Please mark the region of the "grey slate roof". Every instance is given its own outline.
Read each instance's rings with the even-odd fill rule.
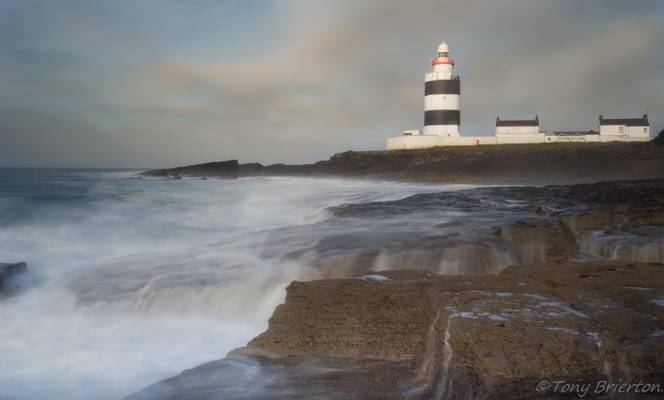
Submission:
[[[503,126],[539,126],[539,119],[537,114],[533,120],[502,120],[501,121],[499,117],[496,118],[496,127]]]
[[[600,115],[599,120],[600,125],[615,125],[638,126],[649,126],[648,115],[644,114],[642,118],[633,118],[611,119],[607,119]]]

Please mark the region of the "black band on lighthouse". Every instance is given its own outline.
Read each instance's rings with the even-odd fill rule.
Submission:
[[[430,110],[425,112],[425,119],[424,124],[425,126],[432,125],[460,125],[460,110]]]
[[[448,94],[460,94],[460,79],[451,79],[449,80],[437,80],[429,81],[425,82],[425,95]]]

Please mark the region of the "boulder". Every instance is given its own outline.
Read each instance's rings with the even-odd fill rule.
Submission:
[[[12,278],[27,271],[27,264],[24,262],[19,262],[17,263],[0,263],[0,294],[4,293],[5,294],[9,293],[18,288],[11,283]]]

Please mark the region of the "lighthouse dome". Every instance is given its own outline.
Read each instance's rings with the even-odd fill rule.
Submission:
[[[447,43],[443,41],[438,47],[438,52],[440,53],[444,52],[445,53],[449,52],[449,47]]]

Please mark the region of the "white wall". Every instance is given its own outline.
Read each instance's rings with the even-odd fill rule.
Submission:
[[[625,125],[600,125],[600,135],[621,136],[626,136],[627,134],[627,130]]]
[[[545,134],[540,132],[533,133],[497,133],[496,135],[497,143],[501,144],[518,143],[545,143],[546,141]]]
[[[467,146],[480,145],[497,144],[495,137],[490,136],[482,137],[449,137],[426,135],[419,136],[403,136],[389,137],[387,141],[387,150],[408,149],[426,148],[440,146]]]
[[[599,135],[579,135],[581,136],[571,135],[567,136],[561,135],[560,136],[556,135],[550,135],[546,136],[546,143],[561,142],[581,142],[596,141],[600,140],[593,140],[594,137],[599,139]]]
[[[639,138],[650,137],[650,130],[648,126],[645,127],[641,126],[612,125],[600,125],[600,135],[605,136],[624,136],[635,137]]]
[[[653,138],[649,137],[636,137],[612,135],[592,135],[599,138],[595,140],[587,140],[589,141],[610,142],[614,141],[629,142],[646,142],[651,140]],[[591,138],[590,134],[588,137],[586,138]]]
[[[387,140],[387,150],[410,149],[417,149],[441,146],[462,146],[485,145],[510,144],[552,143],[571,142],[609,142],[613,141],[634,142],[645,142],[651,140],[651,137],[642,137],[611,135],[594,135],[566,136],[546,135],[543,133],[525,134],[465,137],[467,136],[450,137],[433,135],[403,136],[389,137]]]
[[[650,136],[649,127],[637,126],[628,126],[627,129],[628,135],[631,137],[648,137]]]

